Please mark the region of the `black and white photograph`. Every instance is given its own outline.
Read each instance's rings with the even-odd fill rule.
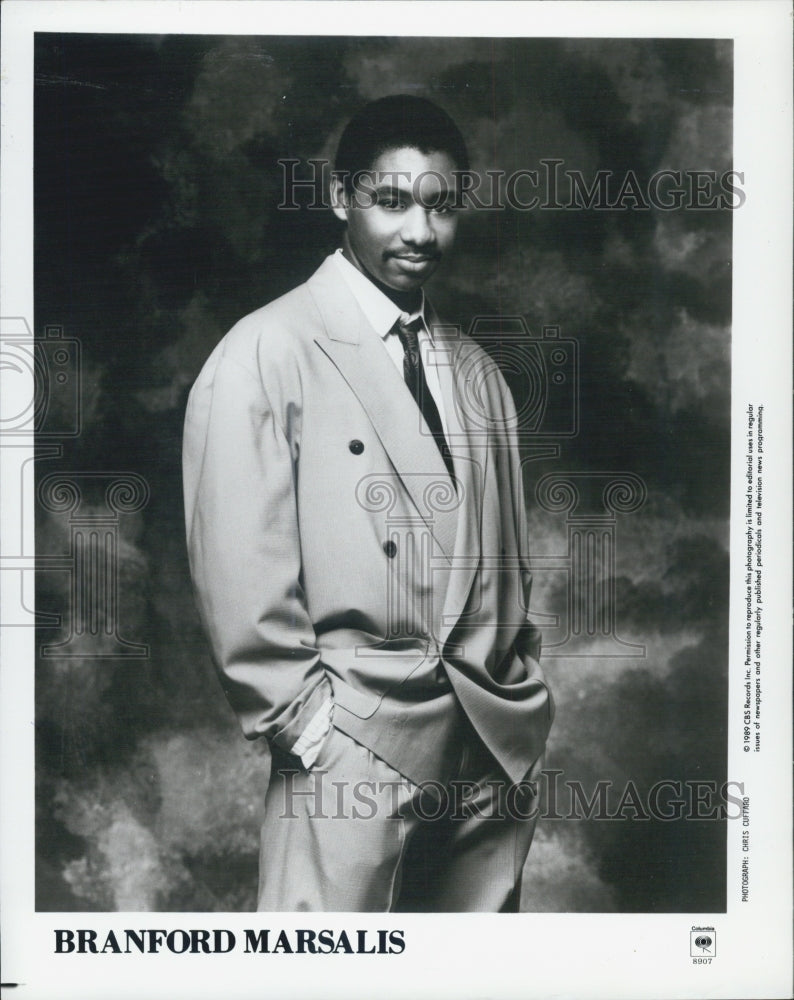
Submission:
[[[758,44],[748,4],[705,3],[700,17],[664,3],[665,29],[629,30],[643,4],[498,4],[505,26],[478,4],[225,4],[199,4],[35,4],[23,31],[21,3],[2,13],[26,41],[25,140],[4,126],[2,365],[4,712],[4,893],[36,931],[4,933],[6,964],[21,997],[117,995],[228,996],[459,996],[581,996],[786,995],[790,985],[790,638],[783,628],[790,606],[790,232],[764,203],[771,180],[783,178],[777,213],[791,219],[791,90],[768,90],[769,158],[755,154],[745,81]],[[759,3],[758,34],[781,81],[792,54],[773,40],[790,7]],[[99,977],[94,992],[57,992],[73,969]],[[463,955],[475,948],[509,957],[471,970]],[[5,92],[20,88],[5,31]],[[567,23],[590,7],[589,32]],[[13,214],[16,190],[30,211]]]

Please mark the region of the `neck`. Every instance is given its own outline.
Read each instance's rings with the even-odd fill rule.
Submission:
[[[377,280],[363,265],[351,247],[347,233],[344,233],[342,251],[345,258],[361,272],[403,312],[412,313],[421,307],[422,297],[421,288],[405,291],[400,291],[392,288]]]

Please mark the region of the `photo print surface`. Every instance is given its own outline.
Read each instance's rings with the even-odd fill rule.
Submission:
[[[180,455],[186,396],[208,354],[236,320],[305,280],[339,244],[340,228],[327,203],[327,176],[343,124],[365,102],[396,92],[428,97],[449,112],[467,139],[473,177],[454,255],[428,284],[428,295],[443,320],[472,335],[501,366],[524,420],[520,440],[534,581],[531,611],[543,634],[542,665],[558,706],[547,750],[540,819],[524,873],[523,907],[532,911],[672,913],[726,910],[726,817],[740,813],[727,771],[727,717],[732,221],[745,196],[732,164],[732,42],[712,39],[412,38],[44,33],[35,38],[35,321],[44,397],[37,436],[36,905],[39,911],[249,911],[255,908],[259,828],[269,769],[267,747],[244,739],[215,675],[193,598],[186,555]]]

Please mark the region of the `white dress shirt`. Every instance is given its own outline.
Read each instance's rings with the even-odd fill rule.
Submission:
[[[404,323],[420,321],[417,329],[420,354],[428,388],[438,409],[445,435],[449,436],[437,368],[435,362],[435,347],[432,332],[426,319],[427,303],[422,289],[420,307],[411,314],[405,313],[359,270],[344,257],[341,248],[331,258],[337,266],[341,274],[369,323],[381,338],[385,347],[401,376],[403,372],[404,349],[395,328],[398,320]]]

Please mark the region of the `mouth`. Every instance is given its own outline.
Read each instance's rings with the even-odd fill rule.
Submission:
[[[417,264],[430,262],[438,260],[438,255],[416,254],[394,254],[393,256],[397,259],[405,262]]]
[[[413,254],[393,254],[392,257],[398,269],[407,275],[414,275],[418,277],[424,276],[432,272],[437,265],[440,258],[440,254]]]

